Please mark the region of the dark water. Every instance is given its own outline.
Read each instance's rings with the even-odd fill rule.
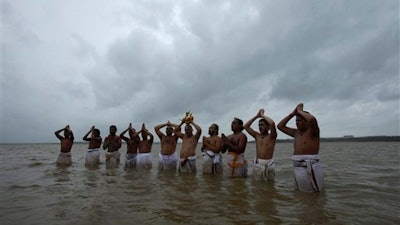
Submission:
[[[198,168],[197,174],[180,174],[176,172],[157,172],[158,143],[153,146],[153,169],[147,171],[135,170],[124,170],[123,166],[112,170],[106,169],[103,163],[96,169],[89,169],[84,166],[86,144],[74,144],[72,152],[73,165],[65,168],[57,167],[55,163],[59,149],[58,144],[35,144],[1,145],[0,185],[1,191],[0,220],[1,224],[171,224],[400,224],[400,142],[350,143],[321,143],[320,157],[324,169],[326,190],[320,193],[301,193],[293,190],[293,175],[290,158],[292,151],[292,143],[277,143],[274,157],[276,162],[276,182],[272,184],[253,181],[250,175],[248,179],[206,175],[202,175],[200,164],[202,159],[199,149],[197,162]],[[255,148],[254,143],[249,143],[246,152],[248,161],[254,157]],[[249,174],[253,173],[249,163]],[[125,153],[125,145],[121,152]]]

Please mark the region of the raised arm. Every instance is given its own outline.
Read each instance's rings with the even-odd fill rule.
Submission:
[[[297,108],[296,109],[297,114],[304,118],[307,122],[308,123],[310,128],[310,132],[312,136],[317,137],[319,138],[319,134],[320,132],[318,124],[316,118],[311,114],[310,113],[303,110],[303,104],[299,104]]]
[[[131,123],[130,123],[128,127],[129,128],[127,128],[123,131],[121,132],[120,137],[121,139],[127,142],[129,139],[130,138],[125,137],[125,133],[130,130],[131,130],[135,131],[134,130]]]
[[[271,137],[275,138],[277,137],[277,133],[275,123],[272,119],[264,114],[264,110],[263,113],[262,112],[261,117],[265,119],[269,125],[270,127],[271,132],[270,133]]]
[[[177,126],[178,128],[178,125],[170,122],[169,120],[167,123],[167,125],[173,127],[175,129]]]
[[[285,117],[279,122],[277,126],[279,130],[288,135],[292,137],[295,137],[296,129],[288,127],[287,128],[287,123],[296,115],[297,111],[297,106],[290,114]]]
[[[84,135],[83,140],[86,141],[90,141],[93,136],[93,131],[95,127],[96,126],[92,126],[90,130]],[[88,138],[88,136],[91,132],[91,138]]]
[[[153,143],[154,139],[154,135],[153,137],[152,133],[150,133],[147,129],[146,131],[150,138],[149,137],[149,142],[152,143]]]
[[[74,141],[74,135],[72,129],[71,131],[69,124],[68,126],[67,124],[66,129],[68,132],[68,136],[69,134],[68,138],[72,141]]]
[[[196,132],[195,136],[197,140],[200,138],[202,131],[201,127],[193,121],[189,122],[192,124],[193,124],[194,128],[195,126]]]
[[[65,127],[56,131],[55,132],[56,137],[60,140],[64,139],[64,137],[59,134],[66,129]]]
[[[147,140],[151,143],[153,143],[154,137],[146,128],[144,123],[143,122],[142,128],[142,132],[143,132],[147,135],[149,136],[149,140]]]
[[[182,126],[184,122],[182,119],[182,122],[178,125],[175,127],[174,132],[177,137],[182,138],[183,138],[184,135],[181,133],[181,126]]]
[[[259,112],[248,121],[244,124],[244,127],[247,132],[252,136],[255,138],[256,138],[256,137],[259,133],[255,131],[255,130],[251,128],[252,123],[258,118],[261,117],[261,112],[265,112],[264,111],[263,109],[260,109]]]
[[[160,129],[166,126],[167,126],[169,121],[167,123],[161,124],[158,125],[154,127],[154,129],[157,135],[160,139],[161,140],[164,135],[165,137],[165,134],[160,131]]]

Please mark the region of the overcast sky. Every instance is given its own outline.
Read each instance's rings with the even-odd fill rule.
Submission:
[[[28,142],[58,142],[53,132],[69,123],[78,141],[94,125],[100,129],[104,138],[108,134],[108,125],[115,124],[119,133],[131,123],[138,129],[143,122],[154,133],[154,126],[169,120],[177,124],[187,111],[192,111],[205,136],[211,123],[219,123],[220,133],[231,134],[230,123],[235,116],[247,122],[261,107],[277,124],[300,103],[318,119],[322,137],[386,135],[399,135],[399,0],[363,1],[307,1],[187,1],[148,1],[71,0],[65,1],[39,0],[1,0],[1,143]],[[278,131],[278,138],[285,139],[290,137]],[[256,121],[252,128],[258,129]],[[292,120],[289,126],[296,126]]]

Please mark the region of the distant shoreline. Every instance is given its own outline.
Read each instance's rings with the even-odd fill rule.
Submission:
[[[367,136],[363,137],[338,137],[324,138],[320,138],[320,141],[323,142],[400,142],[400,136]],[[280,143],[293,142],[293,139],[277,139],[277,143]]]
[[[320,138],[321,143],[322,142],[400,142],[400,136],[366,136],[364,137],[340,137]],[[5,145],[10,144],[59,144],[59,142],[54,142],[50,143],[0,143]],[[289,138],[291,139],[277,139],[276,143],[288,143],[293,142],[293,138]],[[87,144],[87,142],[79,141],[73,143],[77,144]],[[161,142],[157,141],[159,142],[155,142],[153,143],[158,144]],[[256,141],[250,141],[247,143],[251,143]]]

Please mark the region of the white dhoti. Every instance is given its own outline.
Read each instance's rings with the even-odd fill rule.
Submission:
[[[138,153],[137,157],[137,168],[146,169],[151,169],[152,167],[152,162],[151,153]]]
[[[299,190],[305,192],[315,192],[322,191],[324,187],[323,171],[320,163],[319,162],[319,155],[293,155],[292,157],[294,172],[295,182],[295,186],[296,190]]]
[[[186,158],[181,158],[179,163],[178,166],[178,170],[179,172],[188,173],[196,173],[196,156],[190,156]]]
[[[216,153],[210,150],[205,150],[203,153],[202,169],[203,173],[204,174],[215,174],[222,173],[223,171],[222,157],[221,153]]]
[[[273,159],[267,159],[269,160],[255,158],[253,162],[254,162],[253,167],[253,179],[257,180],[270,181],[274,181],[275,179],[275,163]]]
[[[105,154],[106,158],[106,167],[111,168],[118,167],[118,166],[120,162],[120,152],[116,151],[112,152],[108,152]]]
[[[228,152],[227,159],[228,160],[227,167],[227,175],[231,177],[247,177],[247,168],[248,166],[247,161],[244,157],[244,154],[239,154],[232,152]]]
[[[136,168],[137,160],[137,153],[129,153],[125,155],[125,168]]]
[[[56,160],[57,165],[65,166],[67,165],[71,165],[72,161],[71,157],[71,153],[70,152],[66,153],[60,152],[59,156],[58,154],[57,162]]]
[[[100,154],[99,149],[89,149],[86,153],[85,161],[85,165],[88,166],[95,166],[99,164],[100,163],[100,159],[99,161]]]
[[[164,155],[160,153],[159,154],[158,170],[176,170],[177,166],[177,154],[175,151],[173,154],[169,155]]]

